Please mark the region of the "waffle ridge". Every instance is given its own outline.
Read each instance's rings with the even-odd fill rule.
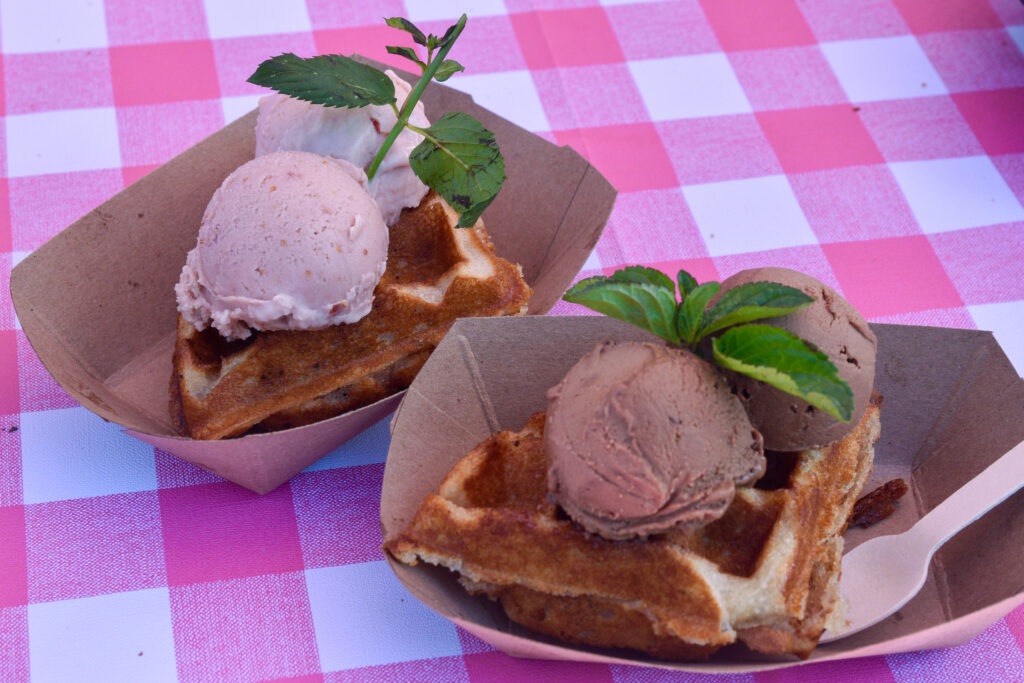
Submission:
[[[580,645],[635,649],[666,660],[703,660],[724,646],[739,641],[758,652],[808,657],[826,627],[839,627],[844,610],[837,590],[847,517],[872,468],[874,449],[880,430],[880,398],[876,394],[863,419],[847,437],[827,447],[790,454],[768,453],[770,473],[755,487],[740,488],[723,518],[688,533],[671,532],[640,541],[610,541],[586,533],[548,499],[543,441],[544,413],[533,415],[520,432],[504,431],[490,436],[456,464],[435,493],[426,497],[408,528],[385,542],[385,549],[399,561],[412,565],[422,561],[456,571],[465,589],[498,600],[512,620],[535,631]]]
[[[456,318],[525,314],[531,292],[519,266],[497,256],[482,221],[468,229],[457,229],[458,215],[433,191],[416,208],[405,211],[390,231],[387,268],[374,293],[372,312],[358,322],[312,331],[257,332],[243,342],[227,342],[211,327],[199,332],[179,315],[171,381],[171,412],[180,432],[198,439],[216,439],[240,435],[251,429],[269,431],[304,425],[362,407],[407,387]]]

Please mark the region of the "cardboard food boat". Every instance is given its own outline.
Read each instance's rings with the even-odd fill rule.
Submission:
[[[195,244],[201,216],[214,191],[231,171],[254,155],[256,113],[251,112],[160,167],[75,222],[24,259],[11,273],[11,296],[27,338],[49,372],[73,398],[98,415],[123,427],[129,434],[254,491],[264,493],[274,489],[348,439],[392,412],[400,399],[401,393],[335,418],[298,428],[219,441],[202,441],[179,437],[172,426],[168,406],[176,314],[174,288],[188,252]],[[545,314],[572,282],[601,235],[616,196],[614,188],[572,148],[556,146],[476,105],[470,96],[436,83],[427,88],[422,100],[432,121],[451,111],[468,112],[494,132],[505,159],[508,181],[483,218],[499,255],[520,265],[534,292],[528,312]]]
[[[655,339],[652,335],[621,322],[603,317],[527,317],[485,320],[463,319],[454,325],[407,392],[392,422],[392,438],[383,481],[381,520],[385,541],[406,528],[424,497],[435,490],[454,463],[494,431],[520,429],[530,415],[546,408],[545,391],[601,339],[630,340]],[[867,529],[851,529],[846,536],[847,550],[872,537],[902,532],[946,497],[1024,439],[1024,384],[990,332],[880,324],[871,326],[879,340],[875,387],[884,395],[881,438],[877,444],[874,472],[864,491],[900,476],[911,488],[891,517]],[[482,639],[516,656],[595,662],[636,664],[696,672],[748,672],[803,664],[964,644],[1024,601],[1024,494],[1021,490],[949,541],[935,556],[924,589],[899,612],[870,629],[817,648],[807,661],[748,652],[742,645],[725,648],[706,663],[669,663],[640,656],[565,644],[511,623],[499,606],[484,597],[469,597],[449,571],[422,563],[412,568],[387,558],[400,581],[424,603]]]

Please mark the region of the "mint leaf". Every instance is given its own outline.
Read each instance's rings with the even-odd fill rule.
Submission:
[[[675,329],[675,321],[677,306],[674,289],[670,290],[658,285],[649,283],[616,281],[602,276],[595,276],[581,281],[567,291],[563,298],[567,301],[583,305],[591,309],[617,319],[625,321],[651,332],[671,343],[678,345],[680,341]]]
[[[386,46],[387,53],[398,55],[403,57],[418,64],[423,70],[427,67],[426,63],[421,60],[412,48],[397,46]]]
[[[651,284],[668,289],[675,297],[675,286],[671,279],[660,271],[652,268],[641,266],[628,266],[613,273],[609,278],[610,281],[645,283]]]
[[[695,278],[686,271],[681,269],[677,275],[677,280],[681,296],[685,299],[685,298],[692,290],[696,288],[698,284]]]
[[[726,291],[714,305],[704,313],[702,326],[699,331],[698,339],[731,326],[760,319],[776,317],[789,314],[812,303],[814,299],[800,290],[780,284],[768,282],[754,282],[740,285]]]
[[[716,282],[708,282],[694,288],[686,295],[681,304],[677,321],[677,329],[680,337],[687,346],[694,349],[698,340],[698,334],[703,318],[703,313],[708,303],[720,289],[720,284]]]
[[[470,115],[452,111],[425,130],[410,126],[412,130],[423,135],[425,139],[410,153],[410,167],[428,185],[436,191],[460,214],[459,227],[472,227],[483,210],[493,201],[505,180],[504,161],[492,133]]]
[[[441,82],[445,81],[457,72],[465,71],[465,67],[455,60],[446,60],[448,59],[442,61],[434,76],[435,80]]]
[[[410,33],[415,43],[423,46],[427,46],[427,36],[411,22],[404,18],[400,17],[385,18],[385,23],[390,27],[399,29]]]
[[[323,55],[310,58],[301,58],[291,53],[286,53],[264,61],[248,79],[250,83],[271,88],[283,94],[325,106],[357,108],[369,105],[386,105],[396,103],[394,86],[390,79],[381,71],[341,55]]]
[[[849,423],[853,410],[853,393],[847,384],[839,378],[837,369],[825,354],[811,348],[797,336],[783,329],[768,325],[744,324],[730,329],[719,337],[712,340],[714,359],[721,366],[769,384],[783,391],[797,396],[841,421]]]
[[[437,48],[443,48],[453,43],[461,29],[458,22],[457,23],[449,27],[441,38],[436,40],[435,44]],[[460,19],[460,23],[464,20]]]

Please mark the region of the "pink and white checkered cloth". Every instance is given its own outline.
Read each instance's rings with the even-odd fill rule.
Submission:
[[[122,434],[71,400],[43,369],[16,321],[7,288],[11,269],[25,254],[132,181],[253,107],[260,91],[244,81],[260,60],[283,51],[359,53],[402,66],[382,46],[406,41],[380,19],[401,14],[438,34],[463,10],[472,17],[452,56],[469,68],[450,82],[506,118],[587,156],[621,192],[613,216],[583,275],[636,263],[689,270],[701,280],[720,279],[741,268],[769,264],[799,268],[838,288],[872,321],[992,329],[1015,365],[1024,369],[1024,5],[1018,0],[685,0],[658,2],[631,0],[378,0],[346,4],[327,0],[47,0],[0,0],[0,281],[0,681],[444,680],[473,682],[516,680],[704,680],[637,668],[518,660],[507,657],[422,606],[399,585],[381,556],[378,505],[388,431],[379,423],[270,495],[257,496]],[[964,647],[732,677],[735,681],[886,680],[1024,680],[1024,609],[1019,609]],[[555,313],[581,313],[579,308],[560,303]]]

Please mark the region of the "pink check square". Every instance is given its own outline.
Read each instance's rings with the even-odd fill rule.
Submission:
[[[253,36],[242,38],[225,38],[212,41],[213,53],[220,93],[224,96],[261,95],[270,94],[272,91],[247,82],[260,63],[274,56],[287,52],[291,52],[303,57],[312,56],[318,52],[312,34],[302,34]]]
[[[702,7],[723,48],[727,51],[754,50],[813,44],[816,39],[794,0],[760,0],[754,3],[743,0],[701,0]]]
[[[511,19],[528,67],[532,70],[556,67],[620,63],[625,59],[612,26],[604,9],[600,7],[532,12],[511,15]]]
[[[630,124],[562,131],[556,131],[556,138],[559,144],[572,146],[598,168],[620,192],[673,187],[678,185],[672,166],[653,124],[649,123]]]
[[[962,307],[964,303],[926,236],[921,235],[864,241],[827,244],[821,246],[841,284],[841,290],[849,301],[868,319],[899,313],[933,309]]]
[[[217,80],[212,45],[206,40],[110,47],[110,58],[115,102],[119,107],[157,104],[190,100],[219,98],[221,94]]]
[[[847,166],[882,163],[883,157],[853,107],[849,105],[834,105],[783,110],[757,112],[757,118],[760,123],[787,173],[794,173]]]
[[[159,490],[159,495],[165,551],[168,584],[174,586],[301,570],[303,563],[290,488],[285,485],[263,496],[249,492],[229,482]]]
[[[1020,254],[1024,253],[1024,222],[1018,222],[935,234],[928,236],[933,248],[964,302],[971,305],[1024,300],[1024,280],[1021,276]]]
[[[1024,87],[998,90],[962,93],[952,97],[984,148],[987,154],[995,155],[1024,153]]]
[[[995,28],[1001,26],[1000,19],[988,2],[978,2],[974,0],[947,0],[937,3],[930,0],[892,0],[913,32],[919,34],[942,31],[951,31],[975,29]]]
[[[27,410],[40,411],[71,408],[79,405],[53,378],[39,359],[23,332],[19,331],[16,333],[17,345],[17,374],[8,376],[16,376],[18,383],[13,395],[18,396]],[[0,359],[0,364],[6,362]]]
[[[945,32],[919,36],[918,41],[950,92],[984,91],[1024,86],[1024,56],[1004,28],[981,30]]]

